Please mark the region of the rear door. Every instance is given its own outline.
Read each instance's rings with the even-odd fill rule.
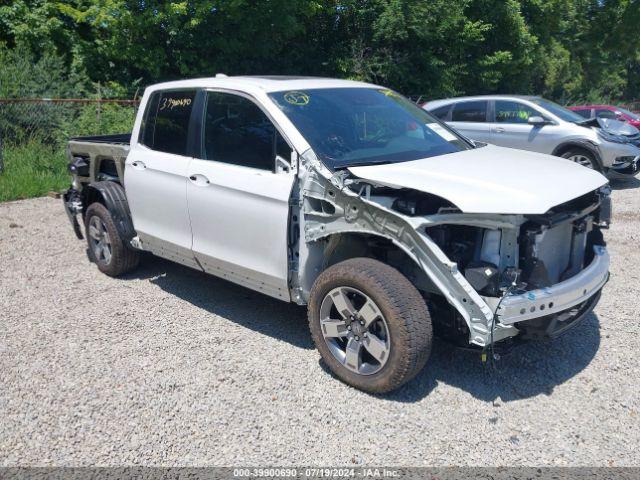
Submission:
[[[127,158],[124,178],[127,197],[135,229],[144,247],[158,255],[193,267],[197,267],[191,248],[192,238],[187,205],[187,188],[188,168],[191,157],[192,141],[190,135],[190,125],[193,116],[196,90],[172,90],[153,92],[147,104],[138,141],[134,142]]]
[[[472,100],[458,102],[454,104],[450,113],[450,119],[449,125],[470,139],[485,142],[490,142],[491,135],[490,126],[488,122],[488,108],[489,102],[485,100]]]
[[[232,92],[210,91],[206,93],[202,125],[202,140],[199,154],[191,162],[188,170],[187,195],[193,238],[193,252],[205,271],[281,299],[290,300],[288,285],[288,241],[289,199],[295,176],[295,166],[292,162],[292,149],[266,113],[249,97]]]

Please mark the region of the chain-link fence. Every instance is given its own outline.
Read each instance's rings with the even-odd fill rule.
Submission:
[[[2,158],[2,147],[17,146],[35,143],[48,146],[54,149],[62,147],[69,138],[74,136],[107,134],[128,132],[132,128],[138,105],[138,100],[74,99],[0,99],[0,173],[3,167]]]

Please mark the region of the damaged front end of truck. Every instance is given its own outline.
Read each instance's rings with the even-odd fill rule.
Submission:
[[[362,255],[377,258],[400,270],[423,295],[431,311],[436,333],[461,345],[483,348],[508,339],[535,339],[555,337],[581,322],[594,307],[609,276],[609,257],[602,233],[609,226],[611,211],[608,185],[601,186],[553,207],[541,214],[466,213],[450,201],[432,193],[362,178],[345,169],[332,172],[309,150],[300,157],[299,179],[292,196],[290,251],[291,295],[300,304],[306,303],[312,283],[322,270],[345,258]]]

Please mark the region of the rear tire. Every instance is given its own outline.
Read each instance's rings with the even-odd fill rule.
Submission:
[[[572,161],[582,166],[601,172],[602,170],[597,159],[592,153],[585,149],[577,148],[571,148],[571,149],[563,153],[561,157]]]
[[[139,253],[127,247],[120,236],[109,211],[104,205],[96,202],[88,206],[85,216],[85,229],[88,246],[88,254],[91,261],[96,264],[100,271],[112,277],[116,277],[132,270],[138,266],[140,258]]]
[[[422,369],[430,356],[432,341],[432,323],[425,301],[415,287],[397,270],[379,261],[368,258],[356,258],[341,262],[328,268],[316,280],[310,293],[308,312],[311,335],[322,358],[331,371],[344,382],[357,388],[372,393],[384,393],[394,390],[410,380]]]

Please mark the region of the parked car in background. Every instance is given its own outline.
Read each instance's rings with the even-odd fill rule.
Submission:
[[[572,106],[567,108],[587,119],[594,118],[603,118],[616,120],[628,123],[636,128],[640,127],[640,115],[620,107],[608,105],[589,105],[587,106]]]
[[[628,126],[612,120],[586,119],[575,112],[543,98],[531,96],[495,95],[491,96],[461,97],[427,102],[423,107],[464,135],[474,140],[507,147],[540,152],[562,157],[612,176],[637,174],[640,157],[640,135],[637,130],[631,131],[620,128]]]
[[[131,134],[71,139],[68,150],[72,186],[64,195],[64,205],[78,238],[87,237],[89,258],[107,275],[118,276],[134,269],[143,250],[285,301],[307,306],[311,336],[328,367],[343,381],[368,392],[390,392],[415,376],[428,361],[434,333],[480,351],[497,344],[554,337],[572,330],[592,311],[608,278],[609,258],[603,233],[610,223],[610,191],[603,175],[551,156],[472,143],[399,94],[377,85],[341,80],[286,77],[219,77],[172,82],[147,87]],[[247,347],[245,354],[259,356],[261,351]]]

